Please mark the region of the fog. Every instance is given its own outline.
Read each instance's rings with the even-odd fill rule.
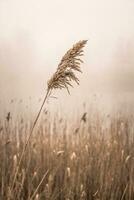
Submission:
[[[58,102],[68,105],[74,105],[75,101],[82,103],[90,98],[95,93],[102,95],[103,94],[114,101],[117,96],[123,97],[125,92],[128,96],[133,95],[134,85],[134,13],[134,0],[79,0],[55,0],[57,1],[47,0],[0,0],[0,93],[0,99],[2,103],[2,107],[6,106],[13,99],[26,101],[30,98],[34,102],[30,104],[33,108],[38,101],[38,99],[43,97],[47,85],[47,81],[55,70],[61,58],[68,49],[76,42],[82,39],[88,39],[88,43],[85,49],[84,64],[82,65],[83,73],[79,76],[81,83],[80,87],[77,86],[71,90],[71,97],[65,92],[55,93],[59,98]],[[57,100],[52,100],[56,106]]]

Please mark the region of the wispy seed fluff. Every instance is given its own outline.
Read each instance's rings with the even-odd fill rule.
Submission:
[[[82,40],[77,43],[69,50],[67,52],[63,57],[61,61],[58,66],[58,67],[56,71],[48,82],[48,89],[49,91],[53,89],[59,89],[66,88],[69,93],[68,85],[69,86],[73,87],[72,85],[72,81],[77,82],[75,83],[79,84],[79,80],[76,75],[75,73],[76,71],[81,72],[80,64],[83,63],[82,58],[81,60],[81,56],[85,55],[83,53],[83,48],[87,42],[87,40]]]

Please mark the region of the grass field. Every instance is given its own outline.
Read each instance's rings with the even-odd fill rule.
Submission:
[[[14,185],[13,181],[23,147],[29,134],[32,124],[20,116],[16,121],[8,114],[6,119],[1,119],[0,124],[0,200],[28,200],[32,199],[47,200],[117,200],[134,200],[134,123],[133,125],[134,116],[127,117],[118,113],[112,116],[106,115],[102,116],[100,112],[92,113],[86,113],[82,116],[80,115],[75,119],[70,122],[56,114],[52,117],[49,112],[44,112],[35,129],[23,159],[17,176]]]

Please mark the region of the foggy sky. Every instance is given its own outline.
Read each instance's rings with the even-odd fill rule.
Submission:
[[[0,0],[0,83],[1,99],[22,98],[31,96],[34,98],[40,97],[45,90],[47,80],[55,70],[61,58],[68,49],[76,42],[82,39],[89,39],[88,43],[85,49],[84,63],[83,68],[83,73],[80,77],[81,81],[81,86],[76,88],[72,93],[76,97],[86,96],[88,92],[101,91],[107,91],[111,92],[116,91],[133,91],[134,75],[134,13],[134,0],[54,0]]]

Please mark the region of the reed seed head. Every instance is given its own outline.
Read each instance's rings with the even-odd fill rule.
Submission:
[[[52,77],[48,82],[48,90],[57,89],[59,89],[66,88],[69,93],[68,85],[69,86],[73,87],[71,82],[73,81],[79,84],[79,80],[76,75],[75,72],[82,72],[80,66],[81,63],[83,63],[82,59],[79,57],[83,56],[83,48],[87,42],[87,40],[82,40],[77,43],[69,50],[67,52],[63,57],[61,61],[58,66],[58,67],[56,71]]]

